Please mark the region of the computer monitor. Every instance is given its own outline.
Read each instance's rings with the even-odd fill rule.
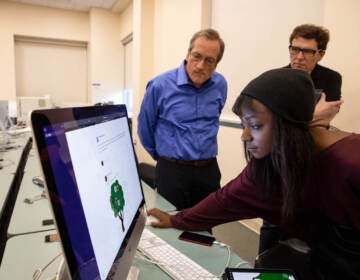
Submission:
[[[65,259],[71,279],[125,279],[131,265],[146,219],[144,197],[137,167],[137,161],[129,128],[127,112],[125,105],[111,105],[107,106],[99,106],[37,110],[31,113],[31,123],[35,141],[45,180],[49,198],[62,246]]]
[[[8,120],[9,116],[7,115],[9,114],[8,101],[4,100],[0,100],[0,125],[1,125],[5,128],[7,128]]]
[[[16,98],[17,104],[17,121],[19,124],[30,125],[26,122],[28,122],[31,111],[42,108],[42,109],[47,108],[52,108],[52,103],[51,98],[48,94],[47,96],[19,96]]]

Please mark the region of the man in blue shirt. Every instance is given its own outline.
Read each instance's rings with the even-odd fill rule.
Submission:
[[[190,41],[186,58],[180,66],[157,76],[148,83],[138,118],[138,134],[143,146],[157,163],[156,168],[156,185],[158,192],[180,210],[192,206],[220,187],[221,175],[216,158],[218,150],[217,137],[219,126],[219,118],[227,97],[227,83],[224,77],[215,71],[217,65],[222,58],[225,46],[217,31],[210,29],[204,29],[194,34]]]

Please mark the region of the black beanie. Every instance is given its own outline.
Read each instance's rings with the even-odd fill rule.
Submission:
[[[281,117],[289,122],[305,127],[308,127],[308,123],[313,119],[313,113],[315,106],[315,89],[311,78],[309,74],[302,70],[287,68],[281,68],[265,72],[253,80],[245,87],[241,93],[241,95],[245,95],[256,99],[269,108],[272,112]]]

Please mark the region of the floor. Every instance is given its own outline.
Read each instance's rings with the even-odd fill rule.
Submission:
[[[257,229],[251,229],[247,226],[241,223],[236,221],[218,226],[213,229],[213,233],[217,240],[226,244],[230,245],[232,250],[238,254],[241,258],[248,262],[253,266],[254,265],[254,261],[257,255],[258,250],[259,236]]]

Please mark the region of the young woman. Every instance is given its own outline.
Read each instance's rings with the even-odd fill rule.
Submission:
[[[184,230],[204,230],[222,223],[243,219],[259,217],[279,226],[291,237],[295,237],[305,241],[311,249],[309,255],[314,279],[360,279],[360,134],[328,130],[327,126],[319,123],[311,125],[314,107],[314,88],[310,77],[304,71],[292,69],[276,69],[265,72],[247,85],[234,104],[233,111],[241,118],[243,131],[241,139],[244,143],[248,164],[241,173],[224,187],[213,193],[193,207],[184,210],[174,215],[170,215],[157,209],[148,210],[148,214],[156,217],[159,221],[152,224],[156,227],[173,227]]]

